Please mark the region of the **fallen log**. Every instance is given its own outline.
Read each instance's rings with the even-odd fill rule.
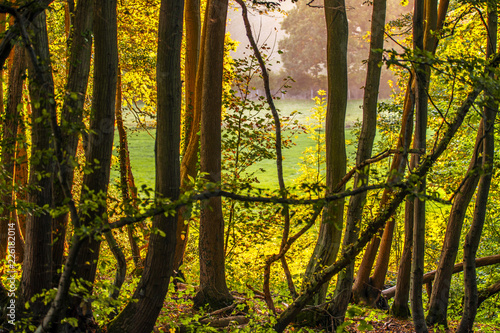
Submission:
[[[500,263],[500,254],[496,255],[479,258],[476,258],[475,263],[476,261],[476,267],[480,267],[492,265]],[[433,281],[438,270],[434,270],[423,275],[423,284],[427,284]],[[395,296],[396,286],[389,288],[382,291],[382,295],[389,299]],[[458,273],[463,271],[463,262],[455,264],[453,270],[453,274]]]
[[[499,292],[500,292],[500,281],[497,281],[497,282],[491,285],[484,289],[479,291],[478,300],[478,307],[488,298],[494,295]]]

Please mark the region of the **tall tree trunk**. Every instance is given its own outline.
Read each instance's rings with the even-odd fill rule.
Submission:
[[[467,209],[478,184],[480,175],[477,169],[481,162],[479,157],[482,150],[482,144],[484,132],[484,121],[481,121],[479,126],[473,153],[468,169],[465,180],[456,196],[450,213],[439,263],[437,268],[437,272],[429,304],[429,311],[426,320],[429,325],[442,324],[447,326],[447,310],[452,274],[459,246],[463,223]]]
[[[473,332],[473,325],[478,306],[478,297],[475,260],[480,241],[486,215],[488,197],[492,178],[495,149],[494,127],[496,115],[498,111],[498,103],[488,91],[486,95],[490,95],[486,105],[483,110],[484,130],[484,135],[482,161],[482,166],[483,172],[481,175],[477,191],[476,200],[472,224],[465,240],[463,262],[464,260],[464,312],[460,323],[457,332],[462,333],[469,332]],[[494,54],[497,46],[497,32],[498,26],[497,1],[487,1],[488,19],[487,58]],[[491,69],[487,69],[486,72],[493,79],[493,74]]]
[[[200,151],[201,165],[201,171],[207,174],[206,179],[210,182],[217,183],[221,182],[221,122],[223,61],[225,30],[228,2],[227,0],[208,0],[204,57],[202,98],[201,103],[201,147]],[[220,197],[209,199],[201,204],[199,251],[200,261],[200,288],[194,300],[195,308],[206,304],[215,309],[226,306],[234,300],[226,286],[224,256],[224,222]]]
[[[327,29],[327,60],[328,82],[328,102],[325,129],[326,147],[326,177],[327,195],[342,189],[335,189],[346,172],[345,127],[345,117],[347,102],[347,90],[348,86],[347,75],[347,60],[348,24],[344,0],[325,0],[325,13]],[[334,262],[339,249],[343,226],[344,204],[344,198],[330,203],[325,208],[316,245],[305,272],[303,288],[313,279],[313,275]],[[324,303],[329,283],[325,283],[314,297],[312,304],[317,305]],[[307,320],[316,321],[314,313]]]
[[[386,225],[382,234],[375,236],[367,248],[363,257],[362,263],[358,272],[353,290],[355,301],[363,302],[373,306],[379,295],[379,291],[382,287],[384,283],[389,263],[395,220],[391,218]],[[404,152],[396,155],[391,166],[391,171],[399,175],[403,173],[407,161],[405,153],[410,144],[413,127],[408,125],[408,120],[413,117],[414,99],[415,92],[414,75],[412,75],[409,80],[406,89],[402,121],[402,126],[398,143],[397,149]],[[439,1],[436,23],[435,5],[429,5],[432,9],[432,15],[426,23],[426,32],[424,36],[424,46],[427,51],[434,53],[437,47],[438,39],[430,31],[438,31],[442,29],[449,4],[448,0]],[[391,195],[392,189],[385,190],[381,201],[381,205],[385,204]],[[377,255],[377,250],[379,253],[373,274],[370,279],[369,276]],[[395,177],[391,176],[388,181],[394,181]]]
[[[183,1],[173,0],[162,0],[160,10],[160,18],[158,31],[157,90],[158,94],[157,111],[157,127],[155,149],[156,183],[156,191],[159,203],[166,198],[174,201],[179,197],[180,179],[180,141],[181,93],[180,58],[182,35]],[[176,237],[177,213],[155,215],[152,228],[159,231],[152,234],[150,240],[143,274],[134,293],[133,298],[115,320],[108,326],[108,333],[128,332],[132,333],[151,332],[162,307],[173,271],[173,265]]]
[[[373,5],[371,31],[370,50],[367,67],[367,72],[363,102],[363,122],[357,150],[356,161],[358,167],[371,157],[374,139],[376,134],[377,114],[377,105],[380,81],[381,69],[379,64],[382,60],[382,52],[379,50],[383,49],[386,11],[386,0],[374,0]],[[352,287],[354,275],[354,261],[339,274],[339,276],[334,296],[334,301],[328,306],[329,314],[335,318],[336,324],[343,323],[348,304],[351,298]],[[350,197],[347,214],[346,231],[344,237],[342,254],[344,255],[346,248],[356,241],[358,237],[362,216],[364,206],[366,202],[366,191]],[[367,186],[369,181],[369,166],[365,166],[360,172],[355,174],[354,181],[354,188]]]
[[[185,14],[186,48],[185,63],[185,118],[183,155],[181,165],[181,190],[187,190],[190,178],[195,179],[197,174],[197,168],[200,138],[199,133],[201,114],[200,106],[201,102],[201,96],[203,64],[203,50],[204,42],[201,38],[200,0],[186,0],[184,12]],[[175,257],[174,260],[174,270],[178,270],[182,263],[189,232],[189,225],[185,220],[181,210],[178,216]],[[205,31],[202,35],[206,36]],[[206,18],[204,27],[206,27]]]
[[[416,185],[416,190],[417,194],[414,198],[413,239],[412,265],[411,272],[411,304],[412,316],[416,332],[427,332],[422,300],[422,282],[424,271],[425,243],[425,200],[418,196],[425,195],[426,189],[426,180],[423,176]],[[425,154],[426,148],[427,111],[428,78],[426,66],[417,59],[417,61],[414,66],[415,70],[416,90],[415,121],[414,149],[419,151],[417,154],[412,155],[410,166],[415,170],[421,162],[421,154]],[[425,4],[428,12],[431,10],[428,5],[431,1],[425,0],[415,0],[413,22],[413,49],[416,55],[421,54],[424,49],[424,36]]]
[[[90,66],[92,47],[93,0],[79,0],[75,12],[73,29],[70,35],[70,39],[68,67],[68,75],[61,117],[61,123],[62,139],[65,144],[65,148],[67,162],[71,165],[76,155],[80,134],[85,128],[82,121],[83,115],[83,111],[90,71]],[[66,229],[68,221],[68,213],[53,218],[53,248],[52,252],[54,275],[53,281],[56,286],[59,279],[58,271],[62,266],[66,235]],[[54,187],[54,204],[57,206],[66,205],[63,201],[64,196],[62,188],[58,181],[58,185]],[[73,168],[64,168],[65,172],[64,176],[69,186],[73,183],[74,172]]]
[[[0,34],[4,34],[5,33],[6,25],[6,14],[4,13],[0,13]],[[3,114],[5,110],[4,101],[4,91],[3,86],[1,86],[0,93],[0,114]],[[1,70],[0,68],[0,82],[4,82],[4,75],[3,66]]]
[[[26,189],[28,188],[29,177],[27,149],[26,130],[25,119],[21,113],[18,123],[18,128],[15,157],[16,157],[14,164],[14,187],[15,185],[14,201],[17,207],[24,202],[27,202],[28,198]],[[16,262],[22,262],[24,258],[24,248],[25,244],[24,239],[26,231],[26,214],[17,208],[13,217],[15,221],[16,235]]]
[[[95,38],[94,57],[94,78],[92,110],[89,128],[90,133],[86,150],[86,167],[92,171],[83,175],[82,189],[80,200],[83,204],[86,200],[94,201],[94,207],[79,210],[79,215],[82,226],[90,227],[107,223],[107,205],[106,200],[109,181],[114,132],[115,97],[116,91],[118,58],[117,39],[116,0],[94,0],[94,34]],[[92,284],[95,278],[100,247],[100,241],[92,237],[83,243],[77,262],[76,276]],[[88,288],[91,293],[93,288]]]
[[[396,285],[396,292],[394,301],[390,311],[393,316],[400,318],[408,318],[411,313],[408,305],[409,301],[410,282],[411,270],[411,263],[413,243],[413,225],[414,201],[407,197],[405,207],[405,235],[403,252],[398,270],[398,277]]]
[[[31,139],[32,147],[29,182],[31,186],[37,186],[37,188],[30,191],[28,195],[29,202],[39,207],[50,207],[52,200],[52,191],[54,166],[50,140],[51,132],[48,114],[52,113],[55,107],[54,98],[54,92],[45,13],[41,13],[32,23],[33,40],[33,49],[39,60],[39,69],[35,68],[35,64],[30,61],[28,63],[30,82],[29,88],[32,107],[32,135]],[[35,295],[51,288],[52,268],[51,245],[52,219],[50,213],[44,209],[38,214],[30,214],[27,218],[25,239],[26,243],[21,282],[22,298],[26,303]],[[39,301],[32,305],[30,309],[36,317],[42,314],[46,307],[43,302]],[[43,82],[39,81],[42,76],[46,80]],[[43,73],[37,73],[38,69]]]
[[[374,306],[379,296],[379,290],[374,288],[370,282],[370,275],[377,253],[381,241],[387,245],[392,238],[392,234],[394,227],[394,219],[392,216],[387,222],[383,231],[381,230],[373,238],[367,247],[363,256],[353,287],[353,297],[355,302]],[[397,144],[397,151],[391,164],[389,176],[387,182],[392,183],[396,182],[404,176],[404,169],[407,162],[408,149],[410,145],[413,131],[414,95],[413,76],[411,76],[407,86],[404,103],[401,128]],[[384,189],[381,200],[380,205],[382,207],[389,202],[394,192],[390,189]]]
[[[15,61],[10,69],[9,76],[9,82],[7,100],[7,106],[5,109],[4,121],[2,126],[1,157],[2,165],[4,169],[2,182],[6,192],[2,194],[2,210],[0,213],[0,258],[4,259],[7,251],[9,224],[16,223],[14,214],[13,203],[13,182],[15,163],[15,150],[17,139],[18,126],[20,115],[18,107],[22,104],[23,85],[26,68],[25,51],[22,46],[16,46],[14,50],[14,55]],[[16,245],[21,245],[21,241],[16,239]],[[22,254],[16,250],[16,258]]]
[[[127,134],[124,125],[122,113],[122,93],[121,72],[120,65],[118,65],[117,81],[116,100],[115,111],[116,125],[119,135],[119,156],[120,178],[120,189],[123,202],[127,207],[131,207],[131,200],[129,184],[129,177],[131,173],[128,143]],[[140,254],[140,250],[134,237],[134,232],[135,230],[134,225],[128,225],[126,228],[134,264],[136,269],[142,268],[142,262]]]

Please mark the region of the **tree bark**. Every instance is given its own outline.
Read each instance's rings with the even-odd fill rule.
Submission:
[[[65,144],[66,160],[69,165],[73,164],[76,154],[80,134],[85,128],[82,121],[83,115],[83,111],[90,71],[90,67],[92,44],[93,0],[79,0],[74,14],[73,29],[70,35],[70,39],[68,67],[68,76],[61,117],[61,123],[62,139]],[[59,278],[58,270],[63,266],[63,259],[68,219],[68,214],[65,213],[54,218],[52,223],[53,227],[53,246],[52,255],[53,259],[54,285],[57,285]],[[54,188],[54,201],[56,206],[64,205],[63,200],[64,196],[61,184],[59,182]],[[74,169],[70,167],[64,167],[64,177],[69,187],[73,184]]]
[[[94,82],[91,118],[89,128],[90,132],[86,149],[86,166],[90,171],[83,176],[79,215],[82,226],[89,227],[101,225],[107,223],[107,193],[109,181],[114,134],[115,95],[116,91],[118,59],[117,40],[116,7],[116,0],[94,0],[94,35],[95,39],[94,56]],[[76,275],[92,285],[95,279],[100,248],[100,240],[93,237],[84,242],[77,260]],[[92,206],[86,208],[84,202],[94,202]],[[84,286],[92,293],[92,287],[88,288]],[[80,304],[80,299],[76,304]]]
[[[411,306],[413,322],[416,332],[427,332],[427,327],[424,314],[421,288],[424,271],[425,243],[425,200],[419,195],[425,195],[426,189],[426,181],[424,176],[416,185],[414,198],[413,235],[413,243],[410,292],[411,296]],[[427,67],[417,59],[414,66],[415,70],[416,89],[415,122],[414,149],[419,150],[425,153],[426,149],[427,109],[428,80]],[[417,55],[424,50],[424,32],[425,9],[424,0],[416,0],[414,5],[413,28],[413,50]],[[422,157],[418,154],[413,154],[411,160],[410,165],[412,169],[416,169],[420,163]],[[433,10],[427,7],[427,11]],[[425,0],[425,4],[430,3]]]
[[[200,139],[199,134],[201,114],[201,105],[204,40],[206,32],[201,36],[200,0],[187,0],[184,9],[185,16],[186,44],[185,69],[185,113],[184,140],[183,155],[181,163],[181,191],[188,190],[190,178],[195,179],[197,175],[198,170],[197,166],[198,162],[199,144]],[[178,270],[182,264],[189,233],[189,223],[185,222],[182,208],[178,216],[175,257],[174,260],[174,270]],[[204,31],[207,26],[205,22]]]
[[[482,166],[483,172],[480,178],[477,192],[472,224],[465,240],[463,261],[464,263],[464,311],[457,332],[462,333],[469,332],[473,332],[473,325],[478,306],[478,297],[475,260],[480,241],[486,215],[489,192],[492,178],[495,149],[495,145],[494,128],[498,105],[491,92],[486,91],[485,95],[489,97],[483,110],[484,130],[484,136],[482,156]],[[488,32],[486,57],[488,58],[494,54],[497,47],[497,32],[498,26],[497,3],[494,1],[487,1],[488,19]],[[490,78],[494,77],[493,71],[489,67],[486,71]]]
[[[201,165],[201,172],[206,173],[206,179],[210,182],[218,184],[221,180],[221,108],[223,61],[225,30],[228,2],[224,0],[208,0],[207,14],[204,57],[203,82],[201,105],[201,147],[200,151]],[[232,302],[233,298],[228,291],[225,278],[224,249],[224,222],[220,198],[211,198],[201,204],[199,249],[200,263],[200,289],[194,299],[194,306],[198,307],[207,304],[214,309],[222,308]]]
[[[370,51],[368,60],[366,82],[364,91],[363,106],[363,122],[357,150],[356,163],[358,167],[371,157],[374,139],[376,134],[377,114],[377,107],[381,70],[382,52],[379,50],[383,49],[386,11],[386,0],[374,0],[373,7],[371,30]],[[329,304],[328,309],[329,314],[334,317],[337,324],[343,323],[348,304],[351,298],[352,287],[354,278],[354,261],[345,270],[340,273],[336,287],[333,302]],[[347,214],[346,229],[342,248],[342,255],[344,255],[345,251],[358,237],[364,207],[367,193],[363,192],[350,198]],[[367,186],[369,182],[369,164],[354,175],[354,188]]]
[[[327,195],[342,189],[335,189],[346,172],[345,127],[345,118],[348,86],[347,77],[347,60],[348,24],[344,0],[325,0],[325,13],[327,29],[327,60],[328,82],[328,102],[325,127],[326,149],[326,177]],[[307,266],[304,278],[303,289],[314,279],[314,275],[321,271],[324,267],[329,266],[334,262],[339,249],[343,226],[344,204],[344,198],[330,203],[325,207],[316,246]],[[324,303],[329,283],[324,283],[319,293],[315,295],[311,304],[316,305]],[[313,312],[307,319],[313,323],[318,319]]]
[[[175,200],[179,197],[180,179],[180,140],[181,94],[180,58],[182,35],[182,24],[184,1],[162,0],[160,10],[160,18],[158,32],[157,89],[158,93],[157,112],[157,130],[155,147],[156,189],[158,203],[166,199]],[[176,235],[177,215],[174,211],[154,216],[152,230],[158,230],[151,235],[143,274],[135,291],[132,300],[108,327],[108,332],[148,333],[152,331],[163,304],[173,272],[174,254],[176,243]]]
[[[442,324],[447,326],[447,310],[452,274],[459,246],[463,223],[468,206],[479,182],[480,174],[477,169],[480,162],[479,158],[482,148],[482,143],[484,132],[484,123],[482,120],[479,126],[473,153],[468,169],[465,180],[460,190],[455,197],[449,218],[437,272],[429,304],[429,311],[426,320],[429,325]]]
[[[33,186],[37,186],[38,190],[31,190],[28,194],[28,201],[38,207],[50,207],[52,200],[52,190],[54,167],[50,141],[51,133],[48,114],[55,110],[52,71],[50,63],[50,56],[45,13],[41,13],[33,22],[31,27],[33,34],[32,40],[34,51],[39,60],[39,68],[43,73],[38,73],[32,61],[28,62],[30,81],[29,89],[32,108],[32,152],[30,162],[30,170],[29,183]],[[50,289],[52,273],[51,243],[52,219],[50,213],[44,209],[38,214],[30,214],[27,219],[25,239],[26,243],[21,282],[22,298],[26,303],[36,294],[40,293],[45,289]],[[47,308],[43,302],[39,301],[31,305],[30,311],[38,318]],[[40,79],[42,76],[45,80],[43,83]]]
[[[398,270],[398,277],[395,289],[395,299],[391,308],[392,315],[399,318],[408,318],[411,313],[408,305],[409,301],[410,282],[411,272],[411,263],[413,243],[413,224],[414,204],[413,200],[407,198],[405,208],[405,235],[403,252]]]
[[[9,72],[9,81],[7,101],[2,129],[3,134],[1,144],[1,160],[4,168],[2,182],[6,192],[2,194],[2,211],[0,214],[0,258],[5,258],[7,249],[8,239],[9,224],[16,223],[14,214],[13,197],[13,181],[12,177],[15,177],[15,149],[17,141],[18,124],[20,120],[20,114],[18,108],[22,103],[23,85],[26,68],[25,51],[21,45],[14,48],[14,55],[15,61]],[[16,236],[16,246],[21,245],[21,238]],[[15,252],[16,258],[21,256],[20,248]]]
[[[353,289],[355,300],[371,305],[374,305],[378,297],[378,292],[383,286],[387,272],[389,262],[392,243],[393,232],[395,224],[394,219],[390,219],[381,235],[377,235],[368,246],[359,269]],[[407,85],[403,113],[401,130],[397,148],[404,152],[396,155],[391,166],[391,170],[396,173],[397,178],[403,173],[407,161],[406,152],[410,144],[413,127],[405,124],[412,124],[408,120],[413,117],[415,87],[414,78],[415,76],[413,72]],[[439,6],[437,14],[437,24],[435,21],[435,15],[431,17],[427,21],[426,30],[427,32],[424,37],[424,46],[427,51],[434,53],[437,47],[438,39],[433,34],[429,33],[430,30],[437,31],[442,29],[448,8],[449,0],[439,1]],[[384,191],[381,205],[385,204],[391,195],[391,189]],[[369,276],[377,255],[377,250],[379,253],[371,280]],[[391,176],[388,181],[394,181],[395,177]],[[370,291],[378,291],[373,293]]]
[[[131,203],[129,183],[129,177],[131,173],[128,143],[127,134],[124,126],[122,114],[122,103],[121,72],[120,65],[118,65],[116,98],[115,113],[116,121],[116,125],[119,135],[119,155],[120,177],[120,189],[123,202],[125,205],[126,212],[131,207]],[[129,241],[133,261],[136,269],[142,268],[142,262],[140,254],[140,250],[134,237],[134,232],[135,230],[134,225],[127,225],[127,234]]]

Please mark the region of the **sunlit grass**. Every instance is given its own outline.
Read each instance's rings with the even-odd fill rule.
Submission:
[[[131,163],[136,185],[140,188],[143,184],[154,189],[155,178],[154,153],[154,138],[157,132],[153,129],[147,130],[128,130],[128,137]],[[305,149],[315,144],[308,134],[299,134],[293,137],[294,146],[289,149],[284,150],[283,154],[284,158],[283,163],[285,181],[288,183],[292,182],[294,178],[298,176],[300,157]],[[276,105],[280,110],[281,115],[286,116],[295,111],[300,112],[296,117],[301,123],[305,123],[314,104],[314,100],[297,100],[286,99],[276,101]],[[250,170],[254,171],[258,171],[259,187],[261,188],[278,189],[276,165],[276,160],[264,160],[253,166]],[[349,126],[362,117],[362,112],[360,108],[360,100],[349,101],[346,116],[346,124]],[[111,175],[112,179],[117,180],[119,174],[117,171],[118,166],[116,162]],[[348,146],[348,156],[353,156],[354,149],[353,146]],[[346,137],[348,141],[352,138],[350,130],[346,130]],[[115,137],[115,146],[119,143],[116,132]],[[260,168],[266,171],[260,173]],[[130,121],[128,126],[132,127]],[[115,156],[117,151],[115,147]]]

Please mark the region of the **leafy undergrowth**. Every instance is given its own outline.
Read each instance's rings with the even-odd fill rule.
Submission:
[[[154,332],[275,332],[271,328],[277,317],[269,312],[263,297],[251,291],[245,294],[233,292],[235,300],[234,304],[218,311],[209,312],[203,309],[195,311],[192,307],[192,298],[196,292],[195,287],[182,285],[180,290],[170,292],[157,322]],[[347,332],[351,333],[364,332],[414,332],[414,327],[412,321],[393,318],[384,311],[364,308],[351,304],[346,315],[346,320],[342,326],[338,328],[336,332]],[[302,327],[290,325],[284,332],[328,332],[323,328]],[[475,332],[500,332],[500,328],[493,325],[483,324],[475,324]],[[454,333],[459,322],[450,322],[449,329],[444,329],[443,327],[429,328],[429,333],[439,332]],[[277,304],[277,316],[289,305],[283,302]]]

